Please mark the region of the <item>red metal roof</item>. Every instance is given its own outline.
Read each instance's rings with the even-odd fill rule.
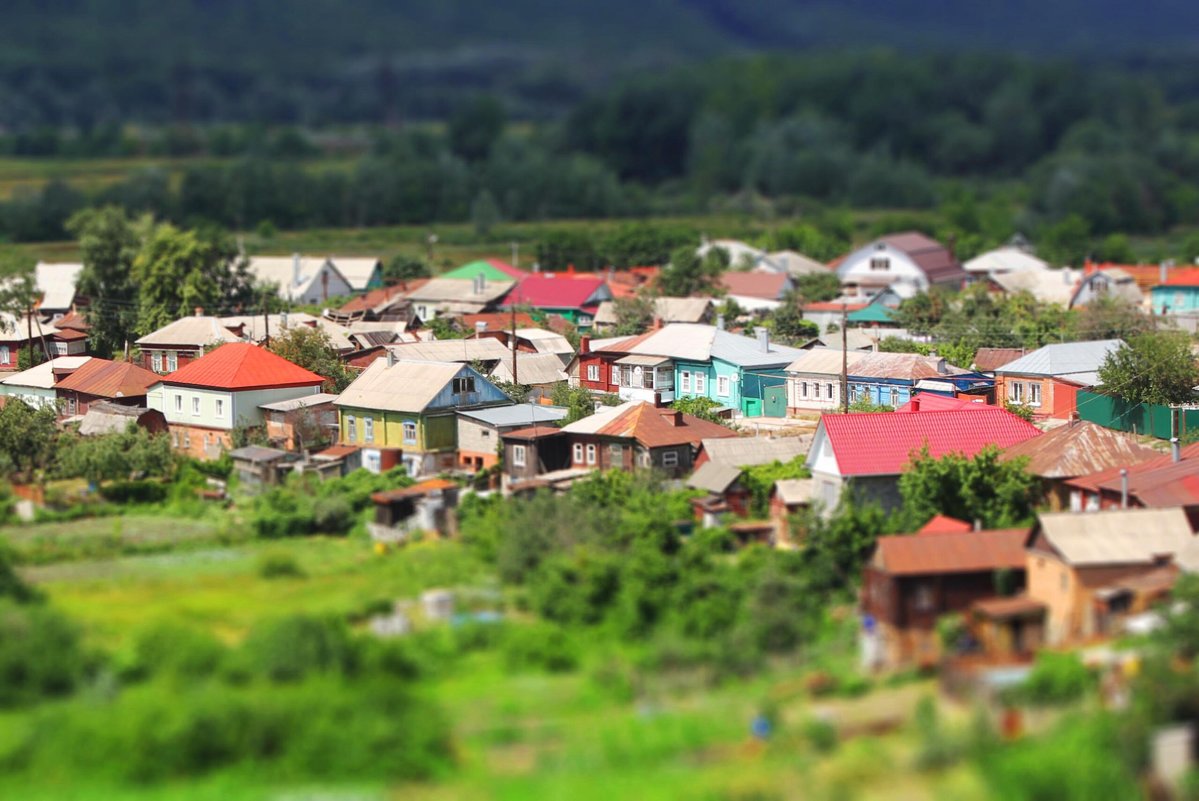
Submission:
[[[1118,490],[1119,474],[1121,469],[1125,468],[1129,471],[1130,485],[1133,479],[1141,474],[1174,465],[1171,454],[1163,455],[1134,463],[1127,463],[1073,478],[1065,482],[1069,486],[1097,493],[1105,485],[1111,486],[1114,481]],[[1192,460],[1199,458],[1199,442],[1181,448],[1180,456],[1183,462],[1191,461],[1194,465],[1199,463]]]
[[[913,413],[937,411],[968,410],[976,410],[988,407],[985,403],[959,398],[954,398],[927,392],[923,392],[918,394],[906,403],[896,408],[894,413]]]
[[[511,305],[530,305],[537,308],[566,309],[582,309],[605,283],[603,279],[590,275],[551,274],[539,273],[525,277],[508,295],[505,304],[505,308]]]
[[[871,305],[867,302],[855,303],[848,303],[844,304],[839,301],[827,301],[825,302],[814,302],[805,304],[801,307],[805,311],[841,311],[843,307],[847,312],[859,310]]]
[[[247,343],[227,343],[161,379],[165,383],[233,390],[318,385],[325,381],[322,377],[287,360],[263,348]]]
[[[823,415],[820,423],[832,446],[842,476],[896,475],[902,473],[911,460],[926,446],[934,459],[954,452],[972,457],[989,444],[1004,448],[1042,434],[1041,430],[1001,408],[987,407],[976,410],[934,411],[914,414],[897,414],[890,412],[834,414]]]
[[[917,536],[907,535],[880,536],[877,543],[876,563],[890,575],[928,575],[976,572],[1003,569],[1024,569],[1026,565],[1025,543],[1029,533],[1029,529],[1002,529],[973,532],[952,532]]]
[[[161,377],[130,362],[117,362],[97,358],[93,358],[58,383],[55,388],[108,398],[123,398],[144,396],[150,386],[161,380]]]
[[[1199,268],[1193,267],[1188,268],[1178,268],[1169,270],[1167,274],[1169,278],[1163,283],[1158,283],[1157,286],[1174,286],[1199,287]]]
[[[928,534],[961,533],[973,531],[972,523],[941,514],[936,514],[916,532],[921,535]]]
[[[74,341],[87,338],[88,334],[82,330],[71,328],[64,328],[56,331],[52,336],[53,339],[64,341]]]

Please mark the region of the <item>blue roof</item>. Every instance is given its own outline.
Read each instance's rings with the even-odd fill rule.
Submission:
[[[568,413],[567,408],[526,403],[480,409],[459,411],[460,415],[497,428],[516,426],[529,426],[538,423],[554,422],[565,418]]]

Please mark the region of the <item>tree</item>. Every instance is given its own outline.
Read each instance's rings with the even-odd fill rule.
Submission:
[[[132,424],[123,432],[90,437],[76,436],[60,441],[58,452],[58,472],[65,476],[80,476],[95,484],[107,480],[129,479],[134,476],[168,477],[174,469],[175,459],[168,436],[164,434],[152,434]]]
[[[631,297],[616,298],[613,302],[617,322],[613,334],[617,336],[635,335],[644,332],[653,323],[655,312],[653,300],[641,295]]]
[[[494,226],[501,220],[500,209],[493,194],[488,189],[482,189],[472,201],[470,213],[471,221],[474,227],[475,234],[480,237],[486,237]]]
[[[1079,310],[1076,316],[1074,328],[1074,336],[1081,341],[1109,339],[1119,339],[1128,340],[1151,329],[1152,321],[1138,306],[1122,298],[1105,295],[1090,302]]]
[[[385,283],[396,283],[410,279],[432,276],[432,271],[428,263],[420,258],[398,253],[384,267],[382,276]]]
[[[450,146],[454,153],[469,161],[482,161],[490,155],[493,146],[502,133],[506,123],[506,114],[502,103],[494,96],[486,95],[478,97],[458,109],[451,117],[448,124],[448,135]]]
[[[671,404],[671,409],[711,422],[727,426],[728,421],[717,416],[713,411],[722,405],[711,398],[700,396],[681,398]]]
[[[786,344],[793,344],[805,342],[817,337],[820,333],[818,325],[809,320],[804,319],[801,305],[802,301],[797,292],[792,292],[785,297],[782,304],[773,313],[769,319],[769,324],[775,337]]]
[[[798,296],[802,303],[824,302],[833,300],[841,295],[841,281],[834,271],[819,273],[812,273],[798,277],[795,282]]]
[[[1163,331],[1139,334],[1107,356],[1099,371],[1099,377],[1105,394],[1117,395],[1127,402],[1167,405],[1189,403],[1195,398],[1194,388],[1199,382],[1199,369],[1191,352],[1189,337],[1180,332]]]
[[[1038,252],[1051,264],[1080,266],[1087,257],[1090,245],[1091,225],[1078,214],[1071,214],[1064,219],[1043,231],[1040,238]]]
[[[280,335],[272,337],[269,349],[274,353],[325,378],[325,389],[330,392],[340,393],[353,381],[354,376],[338,356],[331,344],[330,338],[324,330],[301,325],[288,328]]]
[[[717,291],[719,278],[729,267],[729,259],[728,252],[722,248],[712,248],[701,258],[694,247],[686,246],[678,248],[672,253],[670,263],[663,268],[659,276],[657,287],[662,294],[669,297],[684,297],[697,294],[709,294]]]
[[[85,209],[72,216],[67,224],[68,231],[78,239],[84,267],[78,279],[77,293],[88,300],[86,315],[89,325],[89,344],[94,355],[106,357],[122,350],[135,330],[138,311],[138,290],[134,279],[132,265],[139,247],[135,226],[124,210],[113,205],[96,209]]]
[[[52,456],[57,435],[57,410],[52,406],[44,406],[34,409],[18,399],[10,397],[5,405],[0,408],[0,468],[9,473],[23,473],[27,480],[31,480],[35,472],[46,468]]]
[[[1021,525],[1032,518],[1039,494],[1038,479],[1026,471],[1027,459],[1000,460],[1000,450],[990,445],[971,458],[958,453],[932,458],[926,446],[898,481],[903,503],[900,518],[905,530],[916,530],[937,513],[968,521],[980,521],[985,528],[997,528]]]
[[[596,402],[605,405],[616,405],[620,400],[614,395],[593,393],[583,387],[572,387],[564,381],[554,385],[551,391],[551,399],[554,405],[567,408],[568,412],[567,417],[560,421],[560,425],[566,425],[594,414]]]

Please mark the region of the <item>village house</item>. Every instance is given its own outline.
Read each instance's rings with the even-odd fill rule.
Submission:
[[[515,374],[511,355],[500,361],[489,375],[492,380],[519,384],[537,390],[537,397],[548,396],[555,385],[567,381],[569,377],[559,356],[553,353],[528,353],[518,351],[515,355]]]
[[[984,252],[970,259],[963,264],[963,269],[974,279],[984,278],[990,276],[1029,272],[1044,273],[1051,269],[1049,264],[1036,256],[1026,248],[1018,245],[1009,244],[998,248]]]
[[[570,446],[572,468],[590,470],[620,469],[630,471],[637,469],[656,469],[678,477],[691,471],[695,455],[704,438],[736,437],[736,432],[717,424],[677,411],[640,401],[630,401],[615,407],[602,407],[594,414],[563,427]]]
[[[1170,591],[1180,569],[1179,560],[1192,565],[1196,541],[1186,514],[1181,508],[1111,510],[1086,515],[1068,512],[1041,514],[1028,538],[1027,573],[1028,597],[1044,605],[1047,644],[1054,646],[1087,641],[1091,638],[1118,634],[1123,617],[1141,612]]]
[[[788,379],[788,412],[793,415],[801,413],[835,411],[841,408],[841,379],[844,365],[851,370],[868,355],[865,351],[842,350],[817,346],[805,351],[785,368]]]
[[[813,502],[820,505],[823,514],[831,515],[847,490],[860,502],[877,502],[886,510],[896,509],[900,503],[898,480],[912,460],[926,448],[931,457],[937,458],[954,452],[971,458],[987,446],[1002,448],[1042,435],[1039,429],[1003,409],[982,406],[976,409],[936,411],[825,414],[821,418],[812,441],[807,461],[814,480]]]
[[[848,373],[848,390],[850,403],[863,402],[896,408],[910,400],[917,387],[927,393],[954,395],[958,392],[985,391],[991,387],[993,381],[980,373],[976,373],[948,364],[943,357],[914,354],[878,352],[868,354],[856,361]]]
[[[1098,269],[1084,275],[1077,284],[1068,304],[1070,308],[1082,308],[1097,300],[1108,299],[1126,302],[1139,308],[1143,306],[1146,300],[1146,295],[1139,287],[1134,277],[1121,268],[1112,267],[1105,269]]]
[[[765,435],[711,438],[702,440],[695,462],[697,468],[710,461],[729,466],[747,467],[778,462],[785,464],[806,456],[812,440],[811,434],[789,436],[775,436]]]
[[[439,277],[429,280],[410,292],[408,296],[417,317],[427,322],[442,314],[474,314],[495,311],[503,299],[516,284],[512,279],[500,280],[490,280],[484,275],[480,274],[471,279]]]
[[[968,612],[975,602],[1021,591],[1025,583],[1027,528],[973,531],[969,523],[958,521],[963,528],[927,527],[914,534],[882,536],[877,541],[872,556],[864,568],[861,595],[861,611],[871,619],[866,631],[876,640],[874,651],[880,657],[881,667],[895,668],[907,665],[934,665],[942,654],[936,623],[946,614]],[[1030,651],[1039,643],[1033,635],[1017,645],[1020,651]]]
[[[600,303],[613,297],[603,277],[587,274],[575,274],[573,269],[565,273],[537,273],[526,276],[506,298],[505,307],[530,307],[540,312],[559,316],[567,320],[580,329],[587,329],[591,327]]]
[[[1006,402],[1028,406],[1036,419],[1070,420],[1077,411],[1077,391],[1099,385],[1098,372],[1108,355],[1124,345],[1121,340],[1100,340],[1046,345],[995,370],[995,396],[997,405]]]
[[[989,288],[992,293],[1009,296],[1026,293],[1040,302],[1067,307],[1073,298],[1081,272],[1068,268],[1041,271],[1030,271],[993,274],[987,279]]]
[[[555,479],[560,478],[566,482],[585,475],[590,471],[571,469],[571,454],[567,435],[557,426],[540,424],[501,433],[503,452],[503,484],[505,493],[553,486]]]
[[[362,449],[362,466],[375,473],[403,465],[411,476],[416,477],[454,468],[457,461],[458,439],[458,411],[513,405],[511,400],[474,368],[457,362],[401,361],[390,355],[372,362],[342,393],[333,403],[338,408],[341,444]]]
[[[37,305],[38,312],[52,323],[71,312],[76,307],[78,279],[83,270],[83,263],[56,263],[38,262],[34,269],[34,284],[39,297]]]
[[[403,541],[413,534],[426,532],[448,537],[456,532],[455,510],[458,504],[459,488],[453,481],[441,478],[433,478],[408,487],[372,493],[371,500],[375,508],[374,520],[367,524],[368,531],[374,541],[394,543]]]
[[[93,358],[55,384],[54,390],[61,405],[61,411],[67,418],[86,414],[91,404],[98,401],[108,401],[115,404],[136,407],[145,407],[148,388],[159,380],[159,376],[131,362],[118,362],[97,358]]]
[[[409,280],[373,289],[352,298],[338,308],[323,311],[324,316],[340,325],[348,325],[354,322],[401,322],[414,327],[420,322],[409,296],[411,291],[424,284],[427,279],[409,279]]]
[[[487,469],[498,464],[502,450],[501,440],[507,432],[539,425],[549,425],[565,418],[568,412],[565,408],[525,403],[513,405],[459,411],[457,423],[458,429],[458,467],[475,471]]]
[[[294,254],[290,256],[254,256],[247,259],[248,272],[259,283],[275,287],[278,297],[287,302],[301,304],[320,304],[334,298],[349,296],[356,292],[349,281],[328,258],[310,257]]]
[[[1091,422],[1073,421],[1065,425],[1051,430],[1041,436],[1010,446],[1000,455],[1001,462],[1027,458],[1026,471],[1040,479],[1045,492],[1045,500],[1053,512],[1071,508],[1071,489],[1068,482],[1078,478],[1120,469],[1161,457],[1159,452],[1139,444],[1135,436],[1115,431]],[[1079,499],[1076,511],[1084,507]]]
[[[720,462],[708,461],[696,468],[686,482],[687,487],[704,491],[706,495],[691,500],[696,519],[705,529],[723,525],[728,517],[746,518],[750,513],[751,493],[743,481],[744,468]]]
[[[281,484],[295,467],[298,456],[277,448],[254,445],[248,445],[228,452],[232,462],[233,472],[237,475],[241,488],[249,490],[258,490],[264,487]]]
[[[346,281],[355,294],[361,295],[370,291],[380,289],[383,285],[383,266],[381,260],[375,257],[328,256],[327,260]]]
[[[267,350],[247,343],[234,342],[222,345],[164,377],[147,391],[147,405],[164,413],[168,424],[173,446],[176,450],[199,459],[214,459],[234,447],[233,433],[236,429],[263,426],[265,420],[262,405],[318,394],[324,378]]]
[[[1068,497],[1069,507],[1072,511],[1091,511],[1141,507],[1199,506],[1199,442],[1183,447],[1174,441],[1170,454],[1155,455],[1150,458],[1141,458],[1095,472],[1067,479],[1062,482],[1061,493]]]
[[[42,321],[38,314],[17,316],[6,312],[0,312],[0,371],[17,370],[22,351],[29,351],[30,344],[39,357],[82,356],[87,354],[87,332],[71,328],[59,328],[54,324]]]
[[[199,308],[195,316],[182,318],[166,325],[136,340],[135,344],[139,347],[142,368],[163,375],[174,372],[201,358],[209,350],[220,345],[242,341],[216,317],[205,316]]]
[[[54,358],[23,371],[6,375],[0,382],[0,397],[17,398],[33,408],[52,407],[56,405],[58,399],[56,387],[58,383],[89,362],[94,357],[86,356],[67,356]]]
[[[274,446],[287,451],[305,451],[317,446],[338,440],[338,414],[333,402],[338,396],[334,394],[321,392],[287,400],[260,404],[267,440]]]
[[[1166,279],[1152,288],[1151,295],[1151,307],[1153,312],[1164,315],[1190,315],[1199,314],[1199,268],[1191,267],[1170,270]]]
[[[98,400],[89,404],[89,408],[80,421],[78,432],[81,436],[100,436],[125,432],[131,424],[150,433],[167,433],[169,429],[165,417],[160,411],[143,407],[125,406],[109,401]]]
[[[711,323],[714,308],[712,299],[703,297],[693,298],[679,298],[660,297],[651,299],[654,319],[664,325],[675,323]],[[600,302],[593,324],[593,331],[600,333],[608,333],[618,325],[615,300]]]
[[[909,298],[932,287],[961,288],[968,276],[950,250],[924,234],[914,231],[889,235],[876,240],[848,254],[835,263],[836,272],[842,284],[856,294],[867,298],[889,287],[902,297]]]

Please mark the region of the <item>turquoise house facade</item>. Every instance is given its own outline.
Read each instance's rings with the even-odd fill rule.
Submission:
[[[676,399],[705,397],[723,406],[735,409],[745,416],[784,416],[786,412],[786,366],[801,354],[800,350],[771,343],[763,331],[757,339],[738,335],[711,326],[680,324],[690,329],[707,329],[711,340],[704,359],[696,358],[693,342],[673,353],[654,354],[671,357],[674,368],[674,390]],[[654,336],[637,346],[638,350],[668,349],[669,337],[654,343]],[[663,332],[675,327],[667,326]]]
[[[1151,289],[1152,308],[1155,313],[1168,314],[1182,314],[1199,312],[1199,282],[1185,283],[1171,283],[1155,286]]]

